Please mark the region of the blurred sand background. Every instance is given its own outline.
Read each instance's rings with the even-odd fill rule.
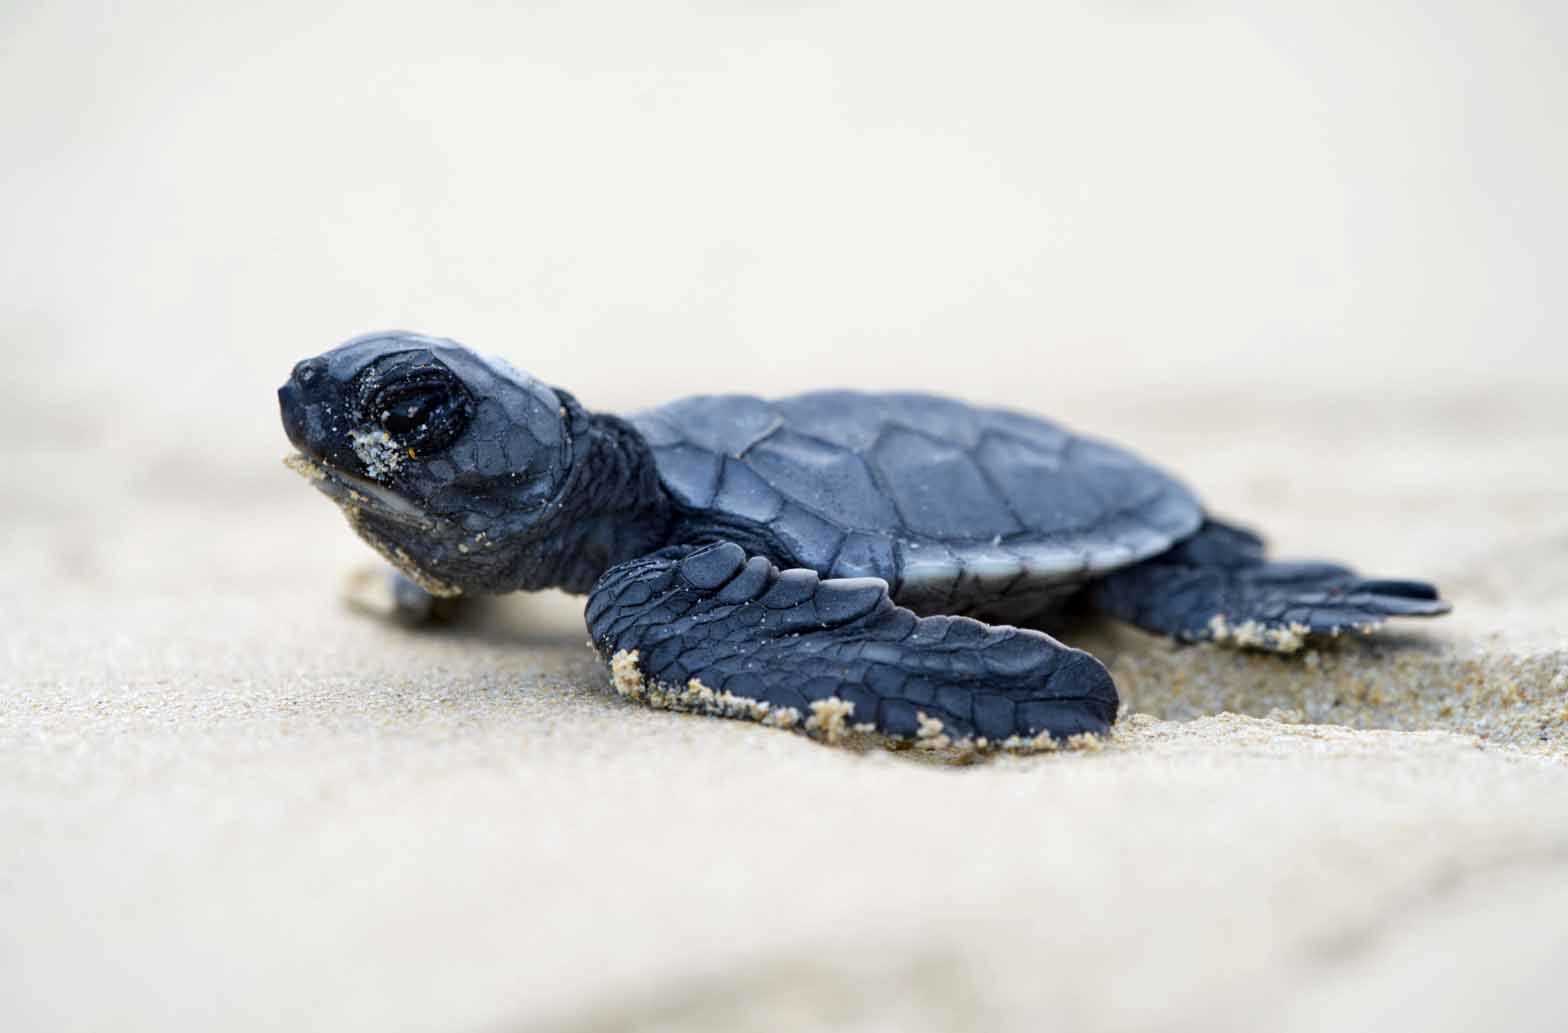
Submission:
[[[7,1029],[1081,1029],[1564,1028],[1568,933],[1568,478],[1568,319],[1559,296],[1568,277],[1568,18],[1557,3],[1226,4],[1126,2],[1088,5],[732,4],[11,4],[0,13],[0,346],[4,346],[0,701],[0,1025]],[[1171,646],[1100,625],[1076,632],[1112,664],[1133,715],[1105,750],[956,767],[831,749],[762,728],[646,711],[614,699],[585,647],[576,603],[543,596],[440,632],[414,634],[347,613],[336,597],[344,571],[369,556],[331,508],[283,469],[273,390],[294,362],[362,329],[398,326],[451,336],[507,357],[599,408],[631,408],[686,392],[852,385],[927,388],[1036,410],[1125,442],[1181,471],[1221,514],[1268,529],[1278,548],[1439,581],[1458,608],[1451,620],[1288,660]]]

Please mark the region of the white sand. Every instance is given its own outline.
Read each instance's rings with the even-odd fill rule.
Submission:
[[[1563,1029],[1568,958],[1568,513],[1567,325],[1546,294],[1564,275],[1561,25],[1553,16],[1389,14],[1382,20],[1059,15],[972,40],[921,16],[890,37],[874,12],[777,11],[749,16],[452,15],[435,25],[376,9],[187,17],[149,5],[105,21],[65,8],[12,17],[0,112],[22,162],[6,176],[6,214],[0,607],[0,1029],[40,1029],[1301,1029]],[[332,508],[284,469],[271,392],[293,362],[358,329],[405,324],[496,349],[597,406],[628,406],[694,389],[782,390],[845,381],[932,388],[1039,409],[1134,445],[1185,474],[1220,513],[1265,527],[1284,552],[1333,555],[1379,574],[1433,577],[1457,604],[1452,619],[1292,660],[1184,648],[1098,624],[1070,630],[1109,661],[1133,710],[1107,749],[950,767],[911,755],[829,749],[787,732],[647,710],[617,698],[586,648],[575,602],[541,596],[438,633],[414,634],[348,613],[335,597],[345,570],[369,557]]]

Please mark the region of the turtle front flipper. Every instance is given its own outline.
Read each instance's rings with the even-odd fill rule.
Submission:
[[[447,597],[435,596],[397,569],[384,564],[369,564],[351,569],[345,580],[341,594],[343,601],[352,609],[372,617],[412,626],[438,625],[451,621],[472,604],[473,600],[465,596]]]
[[[892,738],[1002,746],[1106,731],[1117,715],[1118,697],[1110,675],[1096,659],[1037,631],[991,626],[964,617],[919,617],[891,601],[885,581],[867,578],[824,580],[808,569],[779,571],[766,557],[750,557],[735,543],[667,550],[611,568],[592,590],[585,617],[594,646],[611,665],[614,684],[622,694],[676,709],[761,720],[834,739],[846,731],[876,731]]]
[[[1212,641],[1279,652],[1296,652],[1313,636],[1337,635],[1346,630],[1367,631],[1391,617],[1442,615],[1452,609],[1433,585],[1421,581],[1365,579],[1346,567],[1325,563],[1278,562],[1265,559],[1262,539],[1244,530],[1209,519],[1195,535],[1164,553],[1106,576],[1089,591],[1095,609],[1139,627],[1186,641]]]

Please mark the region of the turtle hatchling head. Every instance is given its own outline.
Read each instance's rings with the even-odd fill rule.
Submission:
[[[562,493],[572,466],[572,414],[557,391],[498,360],[484,358],[453,342],[399,331],[357,337],[319,356],[299,362],[278,393],[284,429],[299,453],[285,461],[343,508],[354,530],[428,591],[442,596],[497,585],[549,516]]]

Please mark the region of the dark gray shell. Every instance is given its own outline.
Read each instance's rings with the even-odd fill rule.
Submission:
[[[926,395],[832,391],[774,400],[745,396],[694,396],[631,418],[652,447],[663,484],[685,509],[710,515],[726,525],[757,526],[792,555],[775,558],[813,568],[823,575],[883,577],[901,603],[923,611],[969,612],[1026,609],[1028,597],[1043,598],[1097,575],[1157,554],[1195,531],[1203,518],[1200,504],[1182,484],[1119,448],[1072,434],[1042,419]],[[1023,606],[992,606],[1005,599]]]

